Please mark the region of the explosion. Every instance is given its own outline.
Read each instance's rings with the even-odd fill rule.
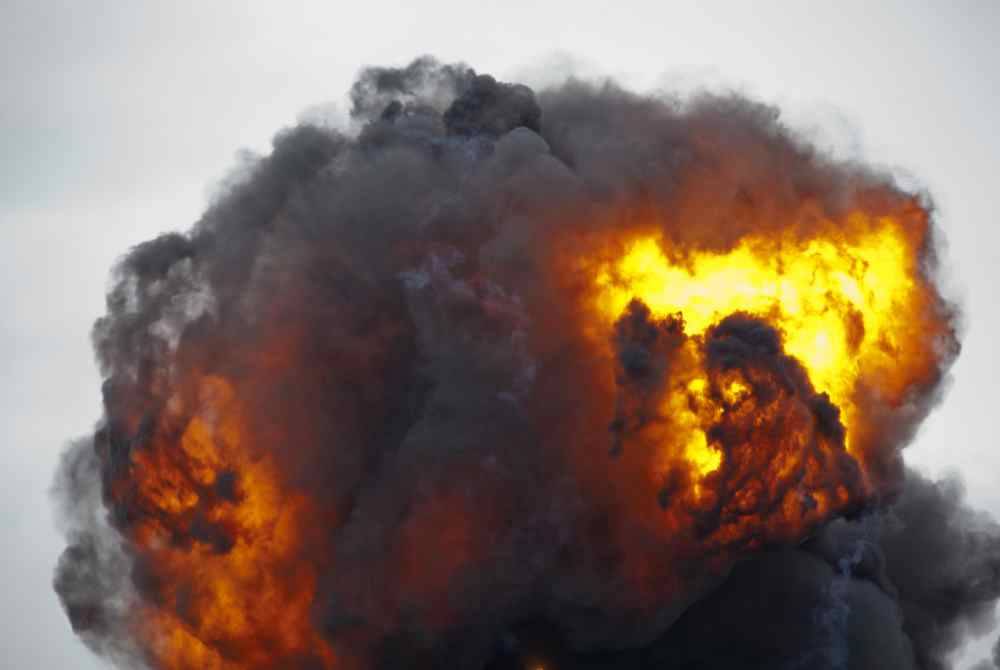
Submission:
[[[576,81],[540,93],[424,57],[405,68],[368,68],[352,89],[352,128],[302,125],[279,133],[272,153],[239,174],[189,232],[167,234],[134,248],[121,261],[94,339],[104,384],[104,415],[93,436],[68,450],[57,481],[69,541],[55,583],[74,628],[93,649],[122,666],[154,669],[630,667],[672,659],[681,668],[785,663],[857,668],[870,650],[845,624],[812,626],[788,644],[748,650],[746,640],[719,637],[715,650],[695,649],[697,622],[717,619],[742,587],[775,579],[772,559],[810,567],[801,621],[847,602],[860,579],[903,618],[885,618],[899,658],[880,667],[933,667],[962,640],[960,632],[1000,595],[1000,579],[980,579],[1000,558],[997,528],[980,529],[975,580],[955,565],[939,582],[976,583],[938,621],[932,641],[915,613],[934,600],[897,573],[861,569],[870,562],[892,565],[893,547],[877,530],[910,494],[900,453],[934,402],[958,347],[951,307],[936,288],[935,228],[928,203],[874,170],[825,158],[781,124],[776,110],[740,97],[703,95],[685,102]],[[961,539],[968,523],[958,495],[933,503],[952,512],[940,526]]]

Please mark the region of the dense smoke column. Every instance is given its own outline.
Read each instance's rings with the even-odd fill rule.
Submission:
[[[845,664],[837,641],[868,601],[850,599],[867,554],[822,555],[823,524],[842,515],[868,518],[897,495],[938,522],[924,540],[966,528],[952,497],[907,497],[899,452],[928,411],[957,349],[950,309],[934,288],[934,228],[923,201],[869,168],[830,162],[784,128],[775,109],[742,98],[703,96],[685,103],[628,93],[615,85],[574,82],[541,93],[425,57],[404,68],[365,69],[351,90],[353,132],[302,125],[277,134],[273,151],[238,175],[189,233],[165,235],[134,248],[116,267],[107,312],[93,329],[106,411],[93,436],[68,450],[56,483],[68,543],[54,582],[74,628],[91,647],[125,667],[181,668],[480,667],[530,659],[535,641],[564,645],[566,668],[604,654],[620,663],[696,643],[696,624],[728,610],[727,593],[767,586],[800,562],[823,588],[788,602],[829,616],[808,632],[816,645],[781,647],[784,662]],[[655,316],[640,298],[608,320],[597,312],[599,276],[637,241],[652,236],[679,248],[726,255],[748,239],[835,239],[832,249],[852,249],[885,228],[878,244],[913,264],[904,320],[881,335],[844,301],[850,348],[875,338],[887,363],[861,371],[848,408],[818,386],[767,313],[726,313],[703,334],[688,330],[683,317]],[[925,590],[927,575],[896,568],[898,594],[871,596],[871,615],[899,634],[904,667],[933,668],[997,597],[989,583],[967,577],[963,564],[934,562],[941,591]],[[879,535],[887,566],[918,529]],[[949,589],[965,589],[949,611],[934,600]],[[979,552],[978,570],[990,570],[992,539]],[[678,435],[705,435],[700,445]]]

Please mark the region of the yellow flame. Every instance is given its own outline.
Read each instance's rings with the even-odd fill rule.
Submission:
[[[786,352],[801,361],[818,392],[826,392],[841,411],[850,441],[850,424],[857,409],[852,399],[861,370],[870,365],[883,370],[892,366],[898,343],[894,325],[911,307],[917,260],[900,224],[890,218],[874,219],[855,214],[841,228],[825,227],[822,236],[745,237],[729,251],[682,250],[652,236],[635,240],[619,260],[605,264],[596,275],[598,311],[609,321],[617,320],[633,297],[642,300],[656,317],[681,314],[687,335],[700,336],[727,315],[740,311],[768,320],[781,334]],[[703,475],[719,467],[720,455],[707,442],[703,429],[707,417],[679,402],[670,408],[675,420],[692,430],[684,453],[697,472]],[[726,402],[734,403],[749,389],[735,380],[721,391]],[[687,391],[696,396],[704,391],[705,379],[689,381]]]

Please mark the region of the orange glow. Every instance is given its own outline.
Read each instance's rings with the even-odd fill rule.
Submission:
[[[301,541],[298,524],[316,514],[308,498],[282,491],[271,459],[250,449],[238,398],[232,386],[219,376],[201,378],[197,394],[198,412],[185,420],[179,400],[162,422],[186,421],[176,449],[155,440],[133,454],[133,478],[147,513],[134,530],[135,538],[150,566],[158,590],[156,599],[167,607],[145,606],[136,624],[142,637],[149,640],[156,666],[173,670],[257,668],[274,667],[275,659],[312,657],[322,667],[333,667],[333,651],[311,626],[310,611],[317,580],[316,566],[296,560]]]

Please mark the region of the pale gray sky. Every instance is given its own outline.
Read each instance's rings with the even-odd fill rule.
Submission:
[[[998,201],[1000,166],[1000,3],[859,2],[601,3],[584,0],[482,4],[470,2],[256,2],[5,0],[0,5],[0,293],[2,347],[0,523],[8,530],[0,563],[0,627],[6,668],[100,668],[75,640],[49,583],[62,540],[55,530],[47,492],[58,455],[68,438],[88,431],[99,414],[99,380],[90,354],[89,327],[101,310],[110,265],[130,246],[165,230],[188,228],[243,146],[263,151],[274,132],[317,105],[344,110],[344,96],[356,71],[365,64],[402,64],[428,52],[444,61],[460,60],[506,80],[551,81],[568,71],[614,75],[635,89],[733,87],[783,107],[787,119],[839,154],[897,168],[933,193],[948,244],[949,288],[966,306],[964,346],[945,405],[929,419],[907,459],[934,474],[956,468],[967,481],[971,502],[1000,516],[1000,456],[994,436],[1000,385],[1000,358],[995,354],[998,319]],[[984,652],[986,640],[962,657],[973,661]]]

